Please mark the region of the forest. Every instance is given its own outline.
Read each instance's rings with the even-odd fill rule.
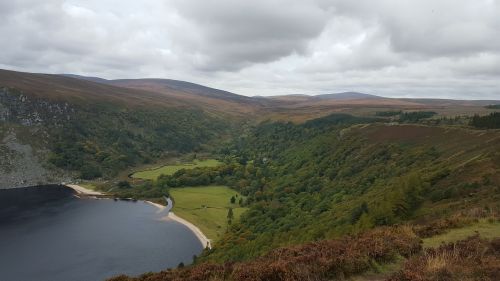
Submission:
[[[470,121],[470,125],[476,127],[476,128],[489,129],[499,129],[500,127],[500,112],[494,112],[484,116],[474,115]]]
[[[500,178],[493,172],[500,167],[500,143],[478,148],[472,145],[496,136],[494,132],[470,131],[461,128],[447,129],[443,127],[406,124],[388,125],[375,118],[363,118],[342,114],[335,114],[301,124],[282,122],[266,122],[245,128],[245,132],[239,137],[222,144],[215,150],[223,164],[213,167],[178,170],[175,174],[160,176],[154,184],[159,189],[167,190],[172,187],[228,185],[246,197],[240,204],[248,208],[211,250],[206,249],[193,266],[146,275],[137,279],[121,276],[113,280],[225,280],[332,280],[369,271],[383,272],[385,267],[402,259],[405,263],[387,280],[457,280],[463,277],[472,280],[493,280],[498,268],[498,243],[475,237],[461,242],[427,250],[421,248],[421,240],[453,229],[476,223],[487,218],[493,222],[498,221]],[[463,259],[452,257],[441,273],[427,269],[427,263],[435,262],[433,256],[448,255],[451,249],[456,249],[465,255],[469,251],[483,251],[485,264],[477,261],[477,256]],[[469,152],[457,154],[465,146],[473,146]],[[474,274],[481,274],[485,279],[473,279]]]
[[[101,109],[98,105],[91,107],[78,106],[70,120],[64,122],[62,126],[54,127],[51,136],[51,153],[49,157],[49,162],[58,167],[66,170],[78,172],[81,179],[91,179],[101,177],[113,177],[120,171],[131,166],[147,163],[170,154],[186,153],[198,150],[216,136],[223,135],[228,126],[227,122],[220,118],[208,116],[201,111],[190,109],[173,109],[168,111],[151,109],[147,110],[139,108],[128,109],[118,108],[109,108],[104,104]]]

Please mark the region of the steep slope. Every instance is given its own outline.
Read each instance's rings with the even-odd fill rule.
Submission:
[[[110,177],[126,167],[154,160],[173,153],[183,153],[201,149],[217,136],[227,133],[231,127],[231,123],[183,99],[143,90],[125,88],[56,75],[24,73],[0,70],[0,150],[3,156],[0,162],[0,188],[33,185],[44,183],[54,183],[74,178]]]
[[[78,104],[90,104],[94,102],[100,102],[117,103],[123,106],[165,106],[169,107],[176,106],[190,106],[189,104],[179,99],[172,97],[166,97],[157,93],[134,89],[127,89],[80,79],[58,75],[30,73],[19,72],[4,70],[0,70],[0,87],[15,89],[30,97],[46,99],[56,101],[67,101]]]
[[[221,147],[221,153],[226,155],[226,165],[213,168],[187,170],[162,179],[182,185],[182,181],[192,183],[202,179],[211,184],[215,183],[228,185],[245,195],[249,209],[228,231],[225,236],[196,260],[198,264],[188,268],[166,271],[137,278],[118,277],[113,280],[220,280],[339,280],[371,269],[378,273],[383,272],[385,264],[409,256],[408,264],[389,280],[413,280],[410,276],[427,274],[427,280],[442,280],[443,273],[454,277],[446,280],[495,280],[498,275],[498,240],[492,242],[476,237],[427,252],[422,251],[419,240],[464,225],[472,225],[480,219],[497,226],[500,209],[500,130],[478,130],[465,127],[429,126],[418,124],[384,124],[379,119],[354,117],[344,114],[335,114],[298,125],[289,123],[267,122],[246,130],[244,134],[229,145]],[[452,249],[460,250],[471,261],[470,265],[454,255]],[[439,266],[431,255],[442,252],[444,256],[439,256]],[[477,275],[484,279],[466,279],[461,277]],[[454,268],[452,263],[461,262],[461,269]],[[379,277],[368,280],[383,280]],[[411,267],[416,263],[420,268]]]

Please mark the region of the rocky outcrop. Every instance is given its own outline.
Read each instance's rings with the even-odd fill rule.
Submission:
[[[31,98],[19,91],[7,88],[0,88],[0,122],[7,122],[19,124],[25,126],[37,126],[41,125],[50,126],[60,126],[64,122],[71,119],[71,115],[75,110],[68,103],[54,102],[46,100],[34,98]]]
[[[60,183],[61,181],[68,180],[68,176],[47,164],[47,156],[49,152],[47,148],[48,128],[61,125],[61,120],[70,118],[71,108],[66,104],[51,103],[43,100],[32,100],[23,94],[16,91],[1,87],[0,92],[0,188],[11,188],[56,183]]]

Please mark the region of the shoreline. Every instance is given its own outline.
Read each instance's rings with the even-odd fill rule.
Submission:
[[[74,190],[79,194],[88,195],[104,195],[103,193],[86,188],[79,185],[73,184],[68,184],[64,185]]]
[[[168,209],[168,214],[160,220],[172,220],[184,225],[196,236],[204,248],[209,247],[207,248],[211,249],[211,240],[207,238],[205,234],[196,226],[190,222],[186,220],[175,215],[171,210],[173,205],[172,201],[167,198],[167,203],[172,205],[172,207]],[[66,184],[64,185],[74,190],[79,194],[93,196],[105,195],[103,192],[94,191],[76,184]],[[169,207],[156,203],[150,201],[144,200],[144,202],[153,206],[159,209],[159,212],[163,211]]]
[[[176,215],[171,211],[173,207],[173,202],[169,198],[165,198],[168,205],[166,206],[156,203],[149,201],[143,201],[154,206],[158,208],[160,212],[168,208],[168,214],[160,220],[166,221],[171,220],[182,224],[188,228],[198,239],[204,248],[212,249],[211,241],[197,226],[186,220]]]
[[[163,220],[172,220],[182,224],[192,231],[199,240],[203,246],[203,248],[207,248],[212,249],[211,240],[207,238],[203,232],[196,226],[190,222],[184,219],[179,217],[176,215],[171,211],[169,211],[168,215],[163,218]]]

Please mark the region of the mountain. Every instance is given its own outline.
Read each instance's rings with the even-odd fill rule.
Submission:
[[[30,97],[50,100],[55,101],[67,101],[82,104],[90,104],[93,102],[101,102],[116,103],[121,105],[134,106],[164,106],[168,107],[177,106],[189,106],[191,105],[177,98],[164,96],[157,93],[143,90],[122,88],[106,84],[59,75],[17,72],[5,70],[0,70],[0,87],[15,89]]]
[[[167,155],[202,150],[216,137],[221,137],[229,133],[232,126],[230,119],[225,118],[230,112],[221,112],[219,107],[206,108],[183,97],[139,89],[121,87],[58,75],[37,74],[0,70],[0,149],[2,156],[0,162],[0,188],[35,185],[43,183],[56,183],[74,178],[92,179],[98,177],[110,178],[128,167],[154,161]]]
[[[67,76],[83,80],[130,89],[145,91],[159,94],[163,97],[170,98],[177,100],[181,100],[188,104],[198,106],[206,110],[217,112],[229,113],[239,115],[257,112],[265,103],[261,100],[236,94],[230,92],[212,88],[197,84],[183,81],[167,79],[128,79],[108,80],[99,78],[65,74]]]
[[[313,96],[312,95],[313,99],[328,100],[357,100],[361,99],[365,100],[370,99],[382,99],[383,97],[378,96],[374,95],[355,92],[341,92],[343,93],[325,94],[317,95]]]

